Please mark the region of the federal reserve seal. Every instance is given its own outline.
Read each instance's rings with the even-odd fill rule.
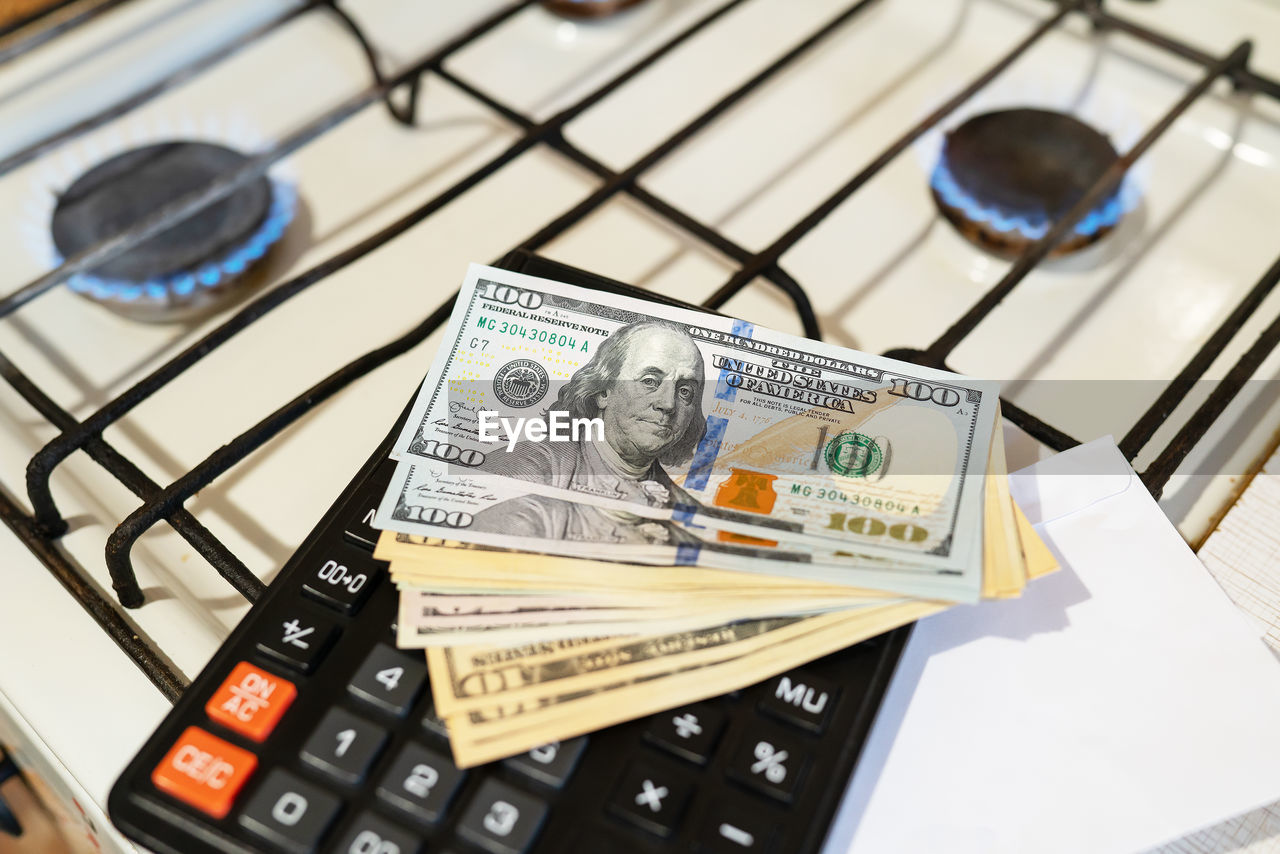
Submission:
[[[883,462],[883,454],[881,448],[871,437],[855,432],[845,432],[836,436],[828,443],[825,453],[825,459],[830,469],[837,474],[850,477],[866,477],[878,470]]]
[[[499,401],[508,407],[519,408],[528,407],[542,400],[550,385],[549,376],[541,364],[531,360],[519,359],[507,363],[498,370],[494,380],[494,392]]]

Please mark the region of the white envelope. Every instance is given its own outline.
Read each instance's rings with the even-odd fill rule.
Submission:
[[[824,852],[968,852],[1021,854],[1140,851],[1280,798],[1280,665],[1175,531],[1108,436],[1041,462],[1011,476],[1014,496],[1062,563],[1060,571],[1031,583],[1021,599],[960,606],[923,621],[913,631]]]

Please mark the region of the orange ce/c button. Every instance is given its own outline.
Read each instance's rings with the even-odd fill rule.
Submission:
[[[205,711],[211,719],[256,742],[264,742],[296,696],[296,688],[292,682],[264,671],[247,662],[241,661],[206,704]]]
[[[152,783],[160,790],[216,818],[222,818],[227,815],[237,794],[256,767],[257,760],[254,754],[226,742],[193,725],[187,728],[151,774]]]

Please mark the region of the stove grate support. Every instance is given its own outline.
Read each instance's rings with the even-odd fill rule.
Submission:
[[[405,105],[398,105],[392,101],[393,87],[388,85],[388,81],[381,70],[375,49],[359,25],[339,4],[338,0],[320,0],[321,4],[333,13],[347,29],[360,46],[370,67],[376,88],[384,91],[383,101],[388,112],[397,122],[408,127],[416,126],[416,110],[423,74],[417,74],[411,77],[407,84],[407,96]]]
[[[1043,237],[1029,247],[1015,262],[1003,278],[998,282],[967,312],[939,337],[925,352],[930,361],[939,364],[975,329],[1050,252],[1069,230],[1118,188],[1124,177],[1135,163],[1218,78],[1247,63],[1252,46],[1248,41],[1239,45],[1227,56],[1212,63],[1201,78],[1130,150],[1116,160],[1065,215],[1058,219]]]
[[[452,302],[440,307],[426,322],[401,338],[370,353],[332,375],[225,446],[165,492],[133,513],[108,541],[107,561],[117,593],[125,607],[139,607],[144,600],[129,558],[133,544],[144,531],[235,462],[239,461],[313,406],[372,369],[420,342],[446,320]],[[635,65],[580,102],[539,126],[526,119],[526,136],[480,170],[410,214],[324,264],[273,290],[245,310],[242,315],[264,305],[275,305],[337,269],[332,262],[351,263],[421,221],[539,141],[556,140],[567,146],[559,132],[561,127],[639,71]],[[54,442],[46,447],[52,461],[46,469],[39,455],[28,468],[28,483],[37,518],[47,530],[55,531],[65,526],[49,491],[49,476],[58,462],[80,445],[68,442],[53,453]],[[86,421],[78,434],[98,433],[154,389],[135,399],[123,399],[142,386],[146,379]],[[773,273],[784,289],[794,295],[799,313],[816,335],[816,318],[806,296],[793,279],[780,271]],[[151,376],[162,374],[156,388],[178,374],[177,364],[190,354],[192,362],[211,351],[208,338],[196,344]],[[637,65],[649,65],[692,35],[689,30],[661,46]],[[748,257],[747,251],[717,234],[716,244],[738,258]],[[715,231],[668,207],[700,234],[715,235]],[[244,326],[234,319],[210,335],[224,334],[219,343]],[[732,0],[704,19],[706,23],[743,1]],[[106,421],[108,408],[113,415]],[[348,370],[359,364],[361,370]]]
[[[239,171],[223,176],[132,229],[94,247],[0,299],[1,318],[78,272],[101,263],[229,193],[368,105],[382,99],[398,121],[411,124],[421,78],[430,71],[490,107],[521,130],[521,139],[489,162],[409,215],[256,299],[200,340],[81,422],[64,412],[7,360],[0,361],[0,375],[61,432],[28,465],[28,490],[35,512],[30,518],[0,492],[0,514],[167,697],[174,698],[184,684],[171,665],[100,593],[52,541],[66,528],[49,489],[49,476],[67,455],[82,448],[145,502],[110,536],[107,560],[123,603],[131,606],[142,602],[128,554],[140,535],[165,518],[250,600],[262,586],[234,555],[184,509],[184,502],[328,396],[424,339],[448,317],[452,299],[396,339],[356,359],[258,423],[163,490],[104,442],[101,432],[200,359],[294,295],[357,260],[428,217],[536,145],[547,145],[603,181],[595,193],[527,239],[520,248],[537,249],[565,232],[610,198],[625,194],[734,262],[739,268],[704,304],[716,309],[760,277],[780,288],[794,303],[807,333],[817,337],[818,323],[803,287],[781,268],[782,257],[860,187],[1072,14],[1088,16],[1096,29],[1121,32],[1202,66],[1206,74],[1130,153],[1115,175],[1108,173],[1093,190],[1115,180],[1219,77],[1229,78],[1238,89],[1280,99],[1280,83],[1250,70],[1247,42],[1221,59],[1109,12],[1099,0],[1051,0],[1057,8],[1027,38],[935,112],[914,127],[764,250],[752,253],[638,185],[642,174],[796,59],[804,55],[877,0],[857,1],[628,169],[613,171],[566,141],[562,127],[681,44],[749,0],[728,0],[574,105],[542,122],[534,122],[443,68],[444,60],[537,1],[523,0],[502,8],[391,78],[379,71],[375,51],[357,23],[332,0],[315,0],[256,29],[255,39],[305,11],[320,8],[336,13],[368,57],[374,85],[292,133]],[[1277,260],[1121,442],[1127,458],[1132,460],[1280,279]],[[1280,341],[1279,317],[1262,334],[1143,474],[1144,482],[1155,494]],[[900,350],[889,354],[938,365],[1044,257],[1053,233],[1015,262],[1015,267],[926,351]],[[122,114],[230,55],[239,45],[207,56],[148,89],[0,162],[0,174]],[[1078,441],[1005,400],[1003,413],[1038,439],[1061,451]],[[1063,233],[1084,213],[1073,210],[1053,231]],[[409,89],[406,106],[393,104],[390,93],[403,86]],[[0,43],[0,63],[6,50],[26,50]],[[240,569],[253,580],[234,580]]]
[[[241,167],[172,202],[135,225],[66,259],[55,268],[0,299],[0,317],[4,317],[76,274],[85,272],[127,251],[206,207],[226,198],[241,187],[265,175],[272,166],[373,103],[387,96],[390,91],[435,68],[446,58],[496,27],[536,0],[523,0],[513,5],[505,7],[439,48],[417,63],[348,99],[332,110],[306,124],[263,152],[251,158]]]
[[[244,48],[319,5],[322,0],[308,0],[305,4],[291,9],[259,26],[233,42],[215,50],[135,94],[119,101],[39,141],[0,159],[0,177],[67,142],[107,123],[196,77],[202,72],[237,53]]]
[[[539,143],[558,136],[560,129],[699,31],[746,0],[730,0],[571,107],[541,123],[529,127],[521,138],[474,172],[396,222],[259,297],[227,321],[92,414],[75,431],[65,431],[38,452],[28,465],[27,478],[28,492],[40,527],[50,536],[59,536],[66,528],[49,488],[49,479],[56,466],[91,437],[97,435],[174,378],[263,315],[306,288],[355,261],[413,227]]]
[[[67,33],[124,4],[127,0],[68,0],[26,19],[16,22],[0,34],[0,65],[6,64]]]
[[[1258,309],[1280,280],[1280,259],[1276,260],[1232,312],[1205,342],[1153,404],[1140,418],[1118,445],[1127,458],[1133,459],[1148,443],[1156,431],[1201,378],[1227,344]],[[1148,482],[1149,488],[1156,489],[1166,482],[1169,474],[1164,474],[1154,486]]]

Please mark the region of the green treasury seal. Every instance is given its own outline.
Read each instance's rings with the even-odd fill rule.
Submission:
[[[883,461],[883,454],[881,448],[872,438],[856,432],[845,432],[836,436],[828,443],[825,453],[825,459],[831,471],[842,476],[857,477],[866,477],[879,469]]]

